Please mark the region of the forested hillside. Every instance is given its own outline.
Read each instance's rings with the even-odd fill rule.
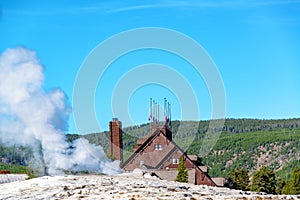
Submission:
[[[300,119],[280,120],[270,120],[236,119],[228,119],[225,123],[222,133],[219,138],[212,151],[203,158],[203,162],[211,168],[210,173],[213,176],[227,176],[232,169],[244,169],[252,173],[263,166],[268,166],[276,172],[286,178],[290,176],[293,167],[300,166]],[[198,154],[198,153],[203,141],[202,139],[208,128],[208,122],[200,122],[199,129],[192,143],[187,147],[184,141],[188,141],[186,138],[192,137],[191,134],[178,134],[174,139],[182,148],[186,149],[188,154]]]
[[[210,167],[210,175],[214,177],[219,176],[227,176],[232,169],[244,169],[252,173],[263,165],[268,166],[275,171],[277,175],[287,178],[291,175],[292,169],[296,166],[300,167],[300,119],[276,120],[240,119],[226,119],[222,132],[217,142],[210,153],[203,158],[203,163]],[[189,154],[198,154],[204,138],[209,127],[209,121],[172,121],[173,139],[179,146]],[[26,166],[31,157],[31,153],[30,149],[23,147],[4,147],[4,145],[0,145],[0,163],[3,169],[5,164]],[[146,136],[150,130],[149,124],[142,124],[144,125],[123,128],[123,135],[124,157],[126,160],[132,152],[132,147],[136,142],[137,138]],[[67,138],[71,141],[80,137],[85,138],[94,144],[101,145],[106,153],[109,154],[109,132],[104,132],[85,135],[68,134]]]
[[[210,175],[215,177],[218,176],[227,176],[232,169],[244,169],[250,172],[251,174],[262,166],[268,166],[275,171],[277,175],[281,174],[285,178],[289,177],[291,173],[291,169],[296,166],[300,167],[300,119],[276,120],[242,119],[226,119],[222,132],[217,142],[210,153],[203,158],[203,163],[210,167]],[[205,135],[209,127],[209,121],[172,121],[173,136],[173,140],[183,149],[189,154],[198,154]],[[124,154],[126,160],[132,152],[132,147],[135,143],[137,138],[146,136],[149,132],[150,128],[149,124],[142,124],[144,125],[124,128],[123,138]],[[100,133],[85,135],[83,137],[96,144],[101,144],[107,152],[109,149],[109,132]]]

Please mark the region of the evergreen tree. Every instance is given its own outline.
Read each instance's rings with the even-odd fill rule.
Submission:
[[[290,194],[290,186],[289,182],[285,182],[285,184],[282,189],[281,193],[284,194]]]
[[[260,170],[255,172],[253,176],[252,183],[251,187],[252,191],[261,192],[265,192],[269,194],[275,194],[275,189],[276,183],[275,174],[272,170],[265,166],[263,166]]]
[[[276,194],[280,194],[278,195],[284,194],[284,188],[286,188],[286,182],[287,181],[283,180],[282,176],[280,176],[277,178],[276,185]]]
[[[180,157],[178,168],[178,173],[176,178],[175,181],[180,182],[182,182],[187,183],[188,181],[188,173],[186,169],[185,164],[183,157],[184,156]]]
[[[246,190],[248,186],[249,180],[249,176],[247,171],[242,169],[241,170],[237,170],[233,169],[230,173],[228,184],[229,188],[242,190]]]
[[[289,191],[290,189],[289,193],[292,194],[300,194],[300,170],[299,168],[295,168],[292,173],[291,179],[289,185]]]

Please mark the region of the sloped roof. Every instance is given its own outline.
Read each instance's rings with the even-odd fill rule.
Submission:
[[[185,155],[187,157],[186,153],[174,142],[168,139],[164,133],[161,129],[157,128],[145,141],[142,145],[140,145],[138,149],[134,152],[133,153],[121,166],[121,168],[124,168],[130,161],[136,157],[141,150],[142,150],[152,141],[161,133],[165,136],[168,141],[174,145],[174,147],[158,164],[155,168],[160,167],[169,157],[173,155],[173,153],[177,150],[181,151],[183,155]]]
[[[175,151],[178,150],[186,157],[190,160],[192,161],[188,156],[176,143],[171,140],[169,140],[165,134],[161,129],[157,128],[145,141],[142,145],[140,145],[136,151],[121,165],[121,168],[123,168],[133,159],[137,156],[140,151],[141,151],[152,141],[161,133],[165,136],[168,141],[174,145],[174,148],[158,163],[155,168],[159,168],[160,166],[164,164],[165,161],[171,156],[172,156]]]
[[[155,135],[156,137],[161,131],[158,127],[153,133],[153,134],[148,137],[143,144],[139,146],[137,150],[134,152],[133,153],[125,162],[121,164],[121,168],[123,168],[133,159],[134,159],[141,150],[145,148],[144,147],[154,139],[155,139]]]
[[[169,140],[165,133],[160,129],[158,127],[145,141],[142,145],[140,145],[136,151],[123,163],[122,162],[121,168],[125,168],[126,165],[137,156],[138,156],[139,152],[141,151],[152,141],[161,133],[163,134],[168,141],[174,145],[174,149],[173,147],[168,154],[153,168],[154,167],[147,166],[151,168],[147,168],[150,169],[157,169],[161,166],[174,154],[176,150],[179,150],[182,154],[187,159],[193,163],[193,160],[176,144],[173,140]],[[199,167],[200,166],[195,165],[195,168],[197,168],[203,173],[205,172]],[[209,175],[208,177],[213,183],[215,183]],[[147,167],[146,165],[145,167]]]

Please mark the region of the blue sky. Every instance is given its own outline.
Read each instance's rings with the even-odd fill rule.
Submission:
[[[76,76],[84,60],[97,45],[114,35],[131,29],[147,27],[158,27],[171,29],[182,33],[195,40],[204,48],[216,65],[222,78],[226,94],[226,117],[239,118],[258,118],[267,119],[300,117],[300,1],[296,0],[242,1],[129,1],[71,1],[29,1],[17,1],[5,0],[0,2],[0,52],[18,46],[24,46],[36,52],[45,68],[45,74],[46,80],[44,86],[47,91],[56,86],[62,88],[68,97],[71,105]],[[140,65],[150,63],[158,63],[166,65],[177,72],[188,81],[195,93],[198,102],[200,113],[198,119],[211,119],[211,99],[203,78],[187,63],[181,58],[170,53],[156,50],[145,50],[130,53],[117,59],[106,71],[99,82],[95,96],[95,112],[102,130],[107,129],[109,121],[113,116],[111,103],[114,89],[119,81],[131,70]],[[182,119],[181,103],[176,93],[158,84],[150,84],[135,90],[129,100],[125,99],[132,122],[124,125],[147,123],[149,96],[154,98],[163,105],[163,98],[167,97],[172,105],[173,119]],[[72,115],[69,121],[69,132],[77,132]],[[90,129],[85,132],[91,132],[100,130]],[[196,118],[187,116],[184,120]],[[178,91],[182,84],[178,83]]]

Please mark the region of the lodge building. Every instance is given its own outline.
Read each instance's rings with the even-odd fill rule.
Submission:
[[[177,175],[178,170],[179,158],[183,157],[188,174],[189,183],[198,185],[219,186],[218,179],[213,180],[209,175],[207,166],[202,165],[201,158],[195,155],[187,155],[172,139],[172,129],[166,124],[161,127],[153,123],[150,133],[144,138],[138,138],[137,143],[133,148],[133,153],[125,162],[123,159],[122,130],[122,124],[116,117],[109,123],[110,131],[110,151],[112,156],[116,159],[121,161],[120,167],[127,171],[132,171],[137,168],[140,168],[165,180],[174,181]]]

